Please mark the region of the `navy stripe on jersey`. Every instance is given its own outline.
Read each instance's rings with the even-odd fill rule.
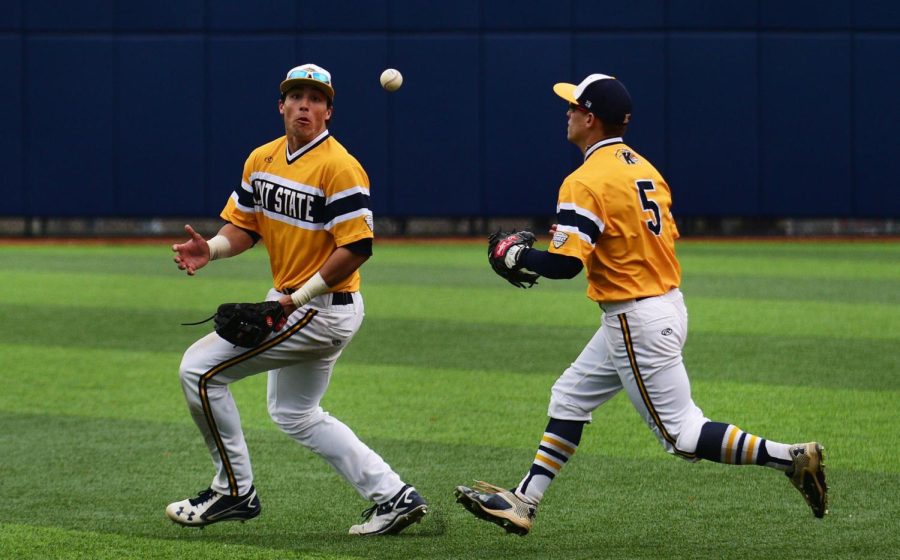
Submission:
[[[247,208],[253,208],[254,204],[254,196],[252,192],[249,192],[242,187],[235,190],[235,193],[237,197],[237,203],[241,206]]]
[[[579,214],[575,210],[567,209],[560,209],[557,213],[557,222],[559,225],[568,226],[576,229],[590,238],[591,242],[595,244],[601,233],[600,229],[595,222],[588,218]]]
[[[324,217],[323,222],[328,223],[343,215],[352,213],[360,210],[369,208],[370,196],[362,192],[358,192],[354,194],[334,200],[326,205],[324,209]]]

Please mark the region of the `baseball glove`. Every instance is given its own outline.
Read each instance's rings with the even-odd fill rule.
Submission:
[[[539,275],[525,269],[518,263],[524,249],[532,247],[536,239],[533,233],[527,231],[511,232],[498,231],[489,236],[488,245],[488,260],[494,272],[516,287],[523,288],[529,288],[536,284]]]
[[[248,348],[253,348],[261,344],[270,334],[279,330],[283,327],[287,319],[282,305],[277,300],[258,303],[227,303],[219,306],[214,316],[215,330],[222,338],[237,346]]]

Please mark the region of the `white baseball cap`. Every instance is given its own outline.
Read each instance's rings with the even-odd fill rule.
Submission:
[[[293,68],[287,72],[285,80],[280,83],[280,92],[285,95],[289,90],[302,85],[311,85],[321,90],[328,96],[329,100],[333,102],[334,94],[330,73],[322,67],[311,63],[307,63]]]

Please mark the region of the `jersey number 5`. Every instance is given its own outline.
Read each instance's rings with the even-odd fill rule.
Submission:
[[[656,191],[652,181],[648,180],[640,180],[636,182],[640,199],[641,205],[644,211],[652,212],[653,218],[645,221],[648,228],[654,235],[659,236],[662,230],[662,218],[660,209],[658,204],[647,196],[648,192]]]

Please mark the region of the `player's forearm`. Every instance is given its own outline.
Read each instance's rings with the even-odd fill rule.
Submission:
[[[302,286],[289,296],[285,296],[279,300],[288,312],[303,306],[314,297],[330,291],[330,287],[336,285],[348,277],[360,267],[369,257],[371,253],[371,244],[367,243],[361,248],[355,245],[354,250],[347,247],[338,247],[327,260],[319,271]],[[366,255],[366,245],[369,249]]]
[[[579,259],[569,256],[531,248],[526,250],[520,258],[519,263],[525,268],[547,278],[554,279],[568,279],[573,278],[579,274],[583,268],[583,264]]]
[[[210,260],[226,258],[240,254],[250,248],[254,245],[254,239],[244,230],[227,222],[219,231],[216,236],[207,241],[210,251]]]
[[[338,247],[326,261],[320,270],[319,273],[328,286],[334,286],[347,278],[354,272],[361,267],[364,262],[369,259],[369,255],[356,252],[344,247]]]

